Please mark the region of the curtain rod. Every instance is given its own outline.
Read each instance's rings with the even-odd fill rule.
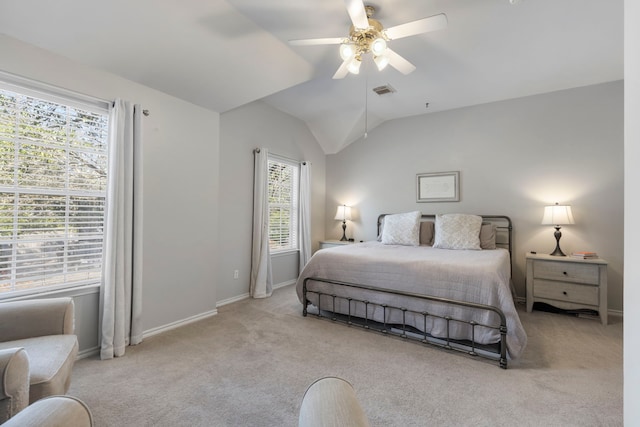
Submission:
[[[271,152],[269,152],[269,156],[270,156],[286,161],[299,164],[305,164],[305,166],[307,162],[294,159]],[[260,153],[261,148],[255,148],[253,151],[255,155],[255,153]]]

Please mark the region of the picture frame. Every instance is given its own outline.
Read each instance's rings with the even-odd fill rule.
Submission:
[[[459,183],[459,171],[451,171],[447,172],[423,173],[416,174],[416,202],[457,202],[460,200]]]

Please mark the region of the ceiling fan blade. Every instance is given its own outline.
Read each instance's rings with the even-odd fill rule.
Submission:
[[[433,16],[414,21],[388,28],[385,31],[388,38],[392,40],[438,30],[447,28],[448,22],[446,15],[442,13]]]
[[[345,77],[348,73],[348,65],[350,61],[349,60],[345,60],[340,66],[332,78],[335,79],[341,79]]]
[[[413,72],[416,68],[414,65],[391,49],[387,48],[386,55],[388,55],[389,61],[389,65],[390,65],[405,75]]]
[[[328,38],[306,39],[290,40],[288,44],[295,46],[323,45],[327,45],[340,44],[344,42],[344,37],[340,38]]]
[[[351,20],[355,28],[360,29],[365,29],[369,27],[369,23],[365,9],[364,4],[362,0],[344,0],[344,2]]]

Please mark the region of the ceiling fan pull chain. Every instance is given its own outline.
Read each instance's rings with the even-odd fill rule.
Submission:
[[[368,70],[367,68],[365,75],[365,110],[364,125],[365,123],[364,130],[364,138],[366,139],[368,135],[368,131],[367,133],[368,127]]]

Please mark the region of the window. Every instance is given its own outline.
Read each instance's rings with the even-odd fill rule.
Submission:
[[[107,177],[107,152],[108,110],[90,104],[84,105],[73,99],[68,99],[0,82],[0,298],[69,287],[101,283],[103,234]]]
[[[278,159],[269,158],[269,181],[268,185],[269,197],[269,230],[270,250],[274,252],[298,249],[298,197],[299,165]]]

